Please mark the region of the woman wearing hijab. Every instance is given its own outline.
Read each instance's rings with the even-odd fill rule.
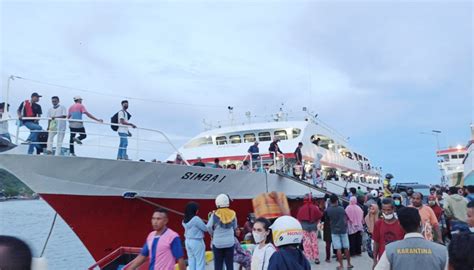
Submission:
[[[368,235],[368,238],[365,244],[366,246],[367,252],[369,257],[373,259],[372,239],[372,235],[376,221],[379,219],[379,209],[377,204],[371,204],[367,215],[365,218],[365,222],[366,226],[364,226]]]
[[[197,214],[199,209],[199,205],[195,202],[190,202],[186,205],[184,218],[182,224],[185,230],[185,246],[188,257],[188,264],[190,270],[205,270],[205,245],[203,240],[204,236],[204,232],[206,232],[207,228],[205,224],[202,220]]]
[[[315,205],[313,203],[311,194],[307,194],[305,197],[303,207],[302,205],[298,211],[297,216],[298,221],[301,223],[303,230],[303,243],[304,253],[306,257],[309,261],[313,261],[317,264],[320,264],[319,257],[319,253],[317,237],[317,226],[322,216],[320,209]]]
[[[349,235],[349,240],[350,252],[351,256],[356,255],[361,255],[362,251],[361,249],[362,243],[362,237],[361,233],[363,230],[363,211],[357,204],[357,198],[354,196],[350,198],[350,203],[345,210],[348,221],[347,223],[348,229],[347,231]]]

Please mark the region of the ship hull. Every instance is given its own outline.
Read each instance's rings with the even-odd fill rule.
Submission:
[[[93,158],[85,158],[0,154],[0,167],[12,173],[42,197],[65,221],[78,236],[96,261],[121,246],[142,246],[146,236],[151,230],[151,216],[154,209],[159,205],[169,208],[169,226],[183,236],[182,215],[176,212],[183,212],[186,204],[191,200],[200,203],[200,216],[206,219],[208,213],[215,209],[214,200],[219,193],[228,194],[233,199],[231,207],[236,210],[239,225],[243,226],[247,214],[252,212],[252,199],[262,192],[277,191],[284,192],[290,198],[301,197],[307,192],[323,195],[314,189],[277,175],[244,171],[207,168],[181,165],[109,160]],[[328,190],[341,195],[344,188],[357,187],[358,183],[336,182],[328,181]],[[136,198],[127,198],[124,194],[138,194]],[[375,184],[371,188],[379,188]]]

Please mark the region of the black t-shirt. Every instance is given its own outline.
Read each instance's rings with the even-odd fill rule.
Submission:
[[[31,105],[32,107],[33,117],[39,117],[42,113],[42,109],[40,105],[36,103],[32,103]],[[21,116],[26,117],[26,112],[23,111],[24,103],[25,102],[22,102],[19,107],[18,110],[23,115]],[[23,122],[29,122],[36,121],[38,120],[23,120]]]

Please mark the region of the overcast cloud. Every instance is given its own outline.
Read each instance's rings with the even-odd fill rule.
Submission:
[[[469,138],[469,124],[474,120],[473,77],[473,5],[471,1],[383,1],[262,1],[258,2],[242,1],[182,1],[176,2],[144,1],[136,3],[105,1],[22,1],[1,1],[1,76],[3,93],[6,87],[6,78],[11,74],[46,82],[99,92],[105,95],[77,91],[20,80],[12,82],[11,103],[15,106],[35,89],[47,97],[58,94],[66,105],[70,105],[73,96],[79,94],[90,111],[101,118],[110,119],[123,96],[144,99],[149,101],[131,99],[130,110],[137,125],[161,129],[172,135],[178,146],[201,131],[203,118],[216,123],[227,118],[227,105],[235,106],[236,117],[243,118],[247,110],[256,115],[268,115],[277,111],[283,102],[287,111],[300,112],[303,106],[309,107],[326,122],[347,136],[353,146],[402,181],[438,182],[439,176],[435,155],[436,142],[433,137],[418,133],[435,129],[442,130],[440,141],[442,146],[466,143]],[[49,98],[42,101],[43,107],[49,107]],[[177,103],[195,104],[200,106],[181,105]]]

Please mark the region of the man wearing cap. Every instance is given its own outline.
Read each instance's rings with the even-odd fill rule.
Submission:
[[[33,154],[35,147],[37,147],[37,143],[38,133],[42,128],[39,124],[39,120],[35,119],[22,119],[24,118],[37,117],[41,117],[42,111],[41,107],[38,103],[41,96],[35,92],[31,94],[31,99],[25,101],[21,103],[17,111],[18,117],[21,121],[22,125],[23,125],[30,130],[30,134],[25,143],[29,145],[28,154]]]
[[[70,155],[75,156],[74,146],[74,142],[79,143],[77,144],[82,144],[82,140],[83,140],[87,137],[85,129],[82,120],[82,115],[85,114],[90,118],[94,120],[100,122],[104,121],[95,117],[87,111],[85,107],[82,103],[82,99],[80,96],[76,96],[73,98],[75,103],[69,108],[68,114],[68,118],[73,120],[69,122],[70,132]],[[78,137],[76,137],[76,133],[80,133]]]

